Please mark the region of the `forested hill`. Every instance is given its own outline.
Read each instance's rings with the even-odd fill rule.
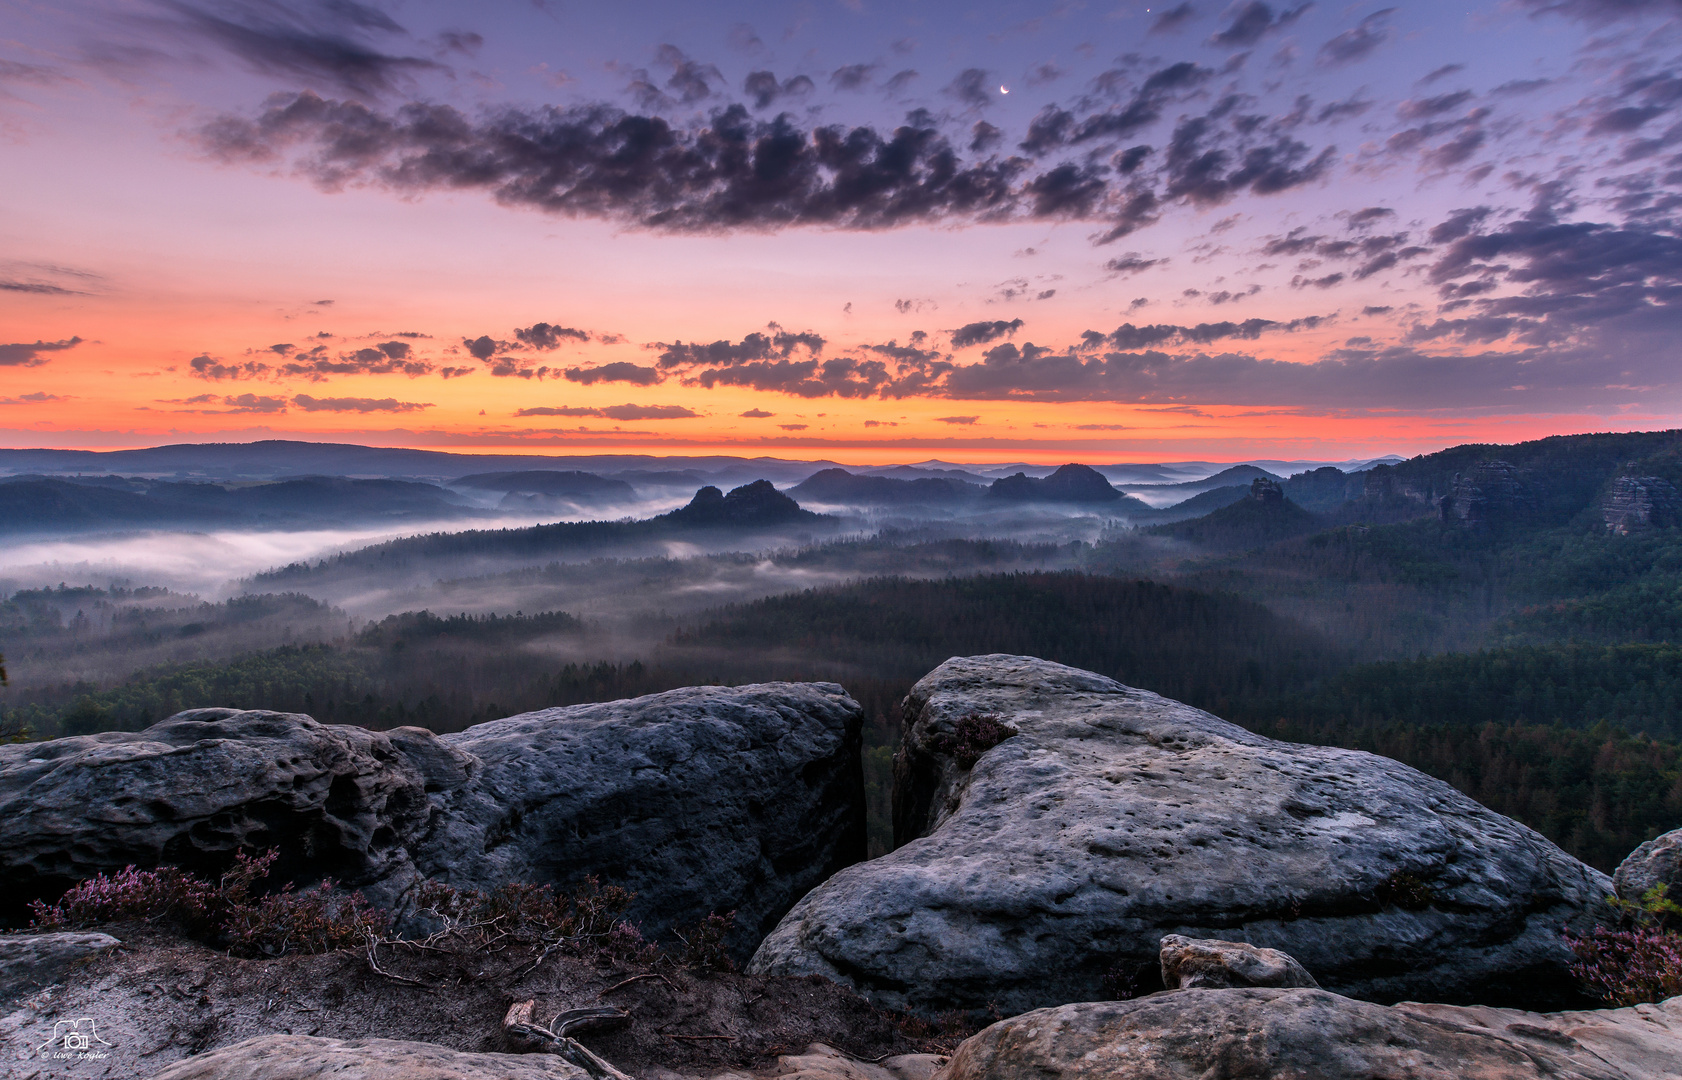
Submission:
[[[676,539],[829,532],[840,526],[837,518],[806,511],[765,479],[722,493],[715,487],[702,487],[688,505],[650,519],[559,523],[521,528],[435,533],[403,538],[338,555],[312,565],[299,563],[257,575],[253,580],[265,584],[326,576],[335,577],[388,573],[435,561],[457,559],[491,562],[513,559],[539,562],[545,558],[643,555],[653,544]]]

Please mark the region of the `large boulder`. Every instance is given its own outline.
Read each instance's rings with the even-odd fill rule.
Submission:
[[[1561,929],[1590,925],[1612,883],[1538,835],[1414,769],[1374,754],[1272,741],[1187,706],[1091,673],[1027,657],[996,655],[951,659],[919,682],[907,698],[904,742],[895,766],[895,852],[841,872],[805,897],[761,945],[749,970],[777,974],[820,974],[851,985],[881,1005],[927,1012],[995,1006],[1009,1012],[1105,997],[1106,979],[1149,989],[1163,935],[1231,939],[1288,952],[1329,989],[1379,1002],[1411,998],[1548,1007],[1580,1003]]]
[[[1682,998],[1624,1009],[1544,1014],[1514,1010],[1405,1003],[1390,1007],[1354,1000],[1318,989],[1180,989],[1130,1001],[1080,1003],[1033,1011],[995,1024],[962,1043],[934,1080],[1003,1080],[1024,1077],[1058,1077],[1062,1080],[1178,1080],[1185,1077],[1219,1077],[1223,1080],[1276,1080],[1283,1077],[1311,1077],[1315,1080],[1370,1080],[1405,1077],[1411,1080],[1652,1080],[1676,1076],[1682,1056]]]
[[[1278,950],[1259,948],[1244,942],[1230,942],[1218,939],[1193,939],[1178,935],[1164,935],[1160,948],[1160,968],[1163,985],[1168,989],[1217,988],[1245,987],[1318,988],[1319,984],[1293,957]]]
[[[1640,901],[1647,892],[1657,887],[1665,888],[1667,898],[1682,902],[1682,828],[1663,834],[1638,846],[1616,869],[1613,879],[1620,899],[1632,902]]]
[[[435,826],[414,850],[420,872],[457,885],[489,889],[507,880],[577,885],[590,875],[638,894],[630,914],[651,937],[715,911],[736,910],[736,928],[729,946],[744,958],[802,894],[865,854],[864,798],[860,756],[863,711],[838,685],[773,683],[732,688],[694,687],[636,699],[539,711],[478,725],[441,741],[478,763],[472,781],[437,796]]]
[[[25,900],[56,896],[75,882],[130,865],[171,864],[211,876],[222,872],[237,850],[279,847],[278,876],[303,881],[330,876],[350,886],[368,885],[405,873],[409,864],[407,845],[425,829],[432,814],[428,790],[465,782],[473,761],[441,745],[432,733],[411,727],[382,733],[349,726],[325,725],[299,714],[202,708],[178,714],[137,733],[112,732],[0,747],[0,917],[19,918]]]

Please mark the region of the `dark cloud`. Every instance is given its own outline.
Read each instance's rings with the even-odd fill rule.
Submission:
[[[283,397],[260,396],[250,393],[239,394],[222,398],[222,402],[231,412],[272,414],[287,412],[288,400]]]
[[[1165,259],[1146,259],[1137,252],[1128,252],[1123,255],[1106,261],[1103,268],[1111,272],[1128,274],[1141,272],[1169,261]]]
[[[830,76],[830,83],[833,88],[842,91],[856,91],[867,87],[872,75],[879,65],[872,63],[856,63],[841,67],[833,71]]]
[[[815,88],[813,81],[805,75],[797,75],[779,83],[774,73],[767,71],[754,71],[744,79],[743,92],[753,100],[754,108],[763,110],[785,97],[803,97]]]
[[[1433,70],[1419,80],[1419,85],[1428,85],[1448,76],[1465,70],[1465,65],[1458,63],[1450,63]]]
[[[914,80],[920,77],[919,72],[912,69],[903,69],[888,79],[883,88],[891,94],[899,94],[904,92]]]
[[[937,421],[945,424],[961,426],[970,426],[975,424],[979,420],[979,416],[973,415],[968,416],[954,416],[940,417],[936,418]]]
[[[756,419],[773,417],[775,414],[756,408],[739,414],[740,417]]]
[[[20,343],[0,344],[0,367],[30,367],[43,365],[52,358],[44,354],[64,351],[74,347],[83,341],[79,336],[54,342],[39,340],[33,343]]]
[[[590,339],[589,332],[542,321],[526,328],[516,328],[514,332],[516,339],[527,346],[543,350],[554,350],[568,340],[580,343],[587,343]]]
[[[53,394],[45,392],[32,392],[13,397],[0,399],[0,405],[23,405],[47,403],[59,401],[70,400],[70,396]]]
[[[978,68],[970,68],[964,70],[943,89],[943,93],[972,108],[979,108],[991,105],[997,93],[996,86],[988,71]]]
[[[228,363],[208,355],[200,355],[189,360],[189,374],[193,377],[216,381],[266,378],[274,371],[269,364],[253,361]]]
[[[1361,229],[1369,226],[1385,218],[1395,216],[1395,211],[1391,209],[1382,207],[1367,207],[1348,215],[1347,224],[1350,229]]]
[[[1184,2],[1157,15],[1150,29],[1150,33],[1162,33],[1176,31],[1196,17],[1196,10],[1190,2]]]
[[[1001,320],[972,322],[952,331],[950,335],[952,348],[964,348],[990,342],[1006,336],[1012,335],[1024,325],[1023,319],[1018,318],[1010,321]]]
[[[16,292],[45,295],[85,295],[78,291],[47,283],[28,282],[6,279],[0,279],[0,291]]]
[[[213,5],[189,3],[184,0],[152,0],[166,14],[161,20],[171,36],[208,41],[262,74],[303,79],[367,98],[393,89],[407,77],[418,73],[449,70],[437,61],[385,52],[373,43],[374,36],[402,37],[405,30],[381,10],[354,0],[299,0],[287,4],[255,0],[221,0]]]
[[[1323,43],[1318,53],[1318,62],[1328,65],[1338,65],[1351,63],[1364,59],[1388,38],[1389,31],[1386,25],[1389,17],[1397,9],[1386,8],[1365,17],[1354,27]]]
[[[379,399],[342,397],[338,398],[315,398],[308,395],[300,394],[293,397],[292,404],[308,412],[318,411],[363,413],[380,412],[402,413],[418,411],[433,407],[433,403],[402,402],[392,398]]]
[[[1292,24],[1311,8],[1313,3],[1305,3],[1277,14],[1269,5],[1259,0],[1251,0],[1247,3],[1233,5],[1225,15],[1232,20],[1226,27],[1216,32],[1209,40],[1210,44],[1226,47],[1239,47],[1252,45],[1269,33],[1277,31]]]
[[[656,63],[671,70],[671,74],[665,85],[679,104],[691,105],[713,96],[713,83],[723,83],[723,76],[715,66],[694,61],[680,49],[670,44],[663,44],[656,50]]]
[[[318,383],[334,376],[357,375],[401,374],[414,378],[431,373],[436,368],[432,363],[413,357],[412,346],[405,342],[389,341],[376,346],[333,354],[322,344],[305,351],[287,351],[286,362],[273,368],[275,375],[282,378],[302,378]]]
[[[1675,0],[1519,0],[1522,5],[1531,9],[1534,15],[1556,14],[1600,24],[1620,19],[1651,15],[1675,15],[1680,5]]]
[[[484,45],[484,38],[476,32],[463,30],[446,30],[439,33],[437,37],[439,48],[447,52],[456,52],[466,56],[473,56]]]
[[[581,367],[566,368],[563,373],[566,380],[586,385],[602,382],[623,382],[645,386],[658,384],[664,378],[657,368],[640,366],[627,362],[615,362],[587,368]]]
[[[626,404],[621,406],[598,407],[536,407],[520,409],[514,414],[518,417],[541,416],[584,417],[598,417],[624,421],[658,419],[696,418],[700,415],[682,406],[644,406]]]
[[[1473,98],[1473,93],[1467,89],[1423,99],[1416,99],[1405,101],[1397,108],[1397,116],[1405,122],[1412,122],[1441,114],[1458,108]]]
[[[659,345],[662,350],[658,363],[661,368],[683,368],[703,366],[729,366],[767,360],[785,359],[802,350],[815,357],[821,354],[827,342],[822,336],[810,332],[792,333],[772,324],[769,334],[756,332],[748,335],[739,342],[721,340],[708,344],[677,342]]]
[[[1068,72],[1053,63],[1047,62],[1036,65],[1029,70],[1025,77],[1026,86],[1035,87],[1047,85],[1063,77]]]

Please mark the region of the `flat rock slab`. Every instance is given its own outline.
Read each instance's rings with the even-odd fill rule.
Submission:
[[[459,1052],[428,1043],[371,1038],[350,1040],[288,1035],[273,1035],[251,1039],[177,1062],[152,1075],[151,1080],[588,1080],[589,1074],[558,1057],[546,1054],[521,1055]]]
[[[1682,1061],[1682,998],[1624,1009],[1544,1014],[1501,1009],[1412,1004],[1381,1006],[1311,989],[1170,990],[1132,1001],[1081,1003],[1037,1010],[997,1023],[964,1042],[934,1080],[1014,1080],[1021,1077],[1058,1077],[1062,1080],[1172,1080],[1217,1076],[1225,1080],[1274,1080],[1299,1077],[1321,1080],[1543,1080],[1673,1080]]]
[[[11,1002],[59,982],[70,966],[101,955],[122,944],[120,940],[108,934],[95,932],[57,932],[53,933],[8,935],[0,936],[0,1002]]]
[[[1271,741],[1183,704],[1087,672],[1028,657],[993,655],[949,660],[917,684],[907,699],[905,740],[895,764],[896,837],[910,841],[886,856],[844,870],[805,897],[761,945],[749,970],[777,974],[820,974],[853,986],[880,1005],[928,1013],[996,1007],[1007,1013],[1111,996],[1117,983],[1154,988],[1163,935],[1240,940],[1293,955],[1325,988],[1377,1002],[1411,998],[1551,1008],[1582,1004],[1560,930],[1590,925],[1612,883],[1532,831],[1410,767],[1368,753]],[[988,748],[962,745],[959,720],[988,716],[1019,733]],[[962,730],[1001,729],[971,720]]]
[[[861,767],[862,709],[833,683],[771,683],[737,687],[693,687],[640,698],[540,711],[482,724],[440,740],[478,763],[472,781],[435,796],[435,827],[414,849],[420,872],[459,885],[486,889],[508,881],[575,884],[592,875],[638,894],[630,915],[650,938],[715,911],[737,911],[732,948],[743,959],[803,893],[865,854],[865,809]]]

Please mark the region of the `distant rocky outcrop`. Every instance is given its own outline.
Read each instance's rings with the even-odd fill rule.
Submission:
[[[821,516],[801,508],[795,500],[780,492],[768,480],[758,480],[725,493],[710,485],[698,489],[690,504],[651,520],[671,525],[756,527],[798,523],[814,523],[822,520]]]
[[[883,476],[857,475],[840,468],[831,468],[815,473],[787,492],[792,497],[818,503],[850,505],[923,505],[967,502],[980,498],[986,489],[959,479],[943,477],[925,477],[902,479]]]
[[[1526,518],[1534,514],[1538,501],[1532,481],[1526,472],[1505,461],[1489,459],[1455,475],[1451,491],[1439,501],[1439,515],[1443,522],[1470,528],[1488,527]]]
[[[1254,501],[1265,504],[1282,504],[1285,500],[1285,493],[1279,482],[1270,478],[1258,477],[1251,482],[1249,497]]]
[[[1100,503],[1135,502],[1148,509],[1144,504],[1116,490],[1102,474],[1084,464],[1064,464],[1044,478],[1032,478],[1021,472],[996,480],[986,491],[986,496],[990,499],[1014,502]]]
[[[633,502],[637,497],[637,490],[623,480],[606,478],[592,473],[577,471],[530,470],[472,474],[453,481],[452,486],[485,491],[505,493],[501,506],[540,505],[546,500],[590,503]]]
[[[1625,535],[1651,528],[1673,526],[1682,520],[1682,494],[1669,480],[1652,476],[1620,476],[1613,480],[1596,506],[1609,534]]]
[[[280,849],[273,880],[304,884],[327,876],[398,908],[421,873],[482,890],[517,881],[571,888],[593,875],[639,894],[630,913],[652,936],[715,911],[738,911],[733,947],[744,956],[799,896],[835,871],[864,856],[864,800],[859,761],[861,710],[836,684],[773,684],[731,688],[701,687],[615,702],[522,714],[440,738],[418,727],[375,732],[285,713],[206,709],[182,713],[138,733],[116,732],[0,747],[0,900],[14,921],[31,898],[55,898],[70,885],[102,872],[169,863],[214,878],[238,850]]]
[[[539,711],[481,724],[439,741],[475,763],[471,780],[435,794],[433,828],[413,845],[416,868],[426,876],[482,889],[513,881],[577,884],[592,875],[638,893],[630,915],[652,937],[713,911],[737,913],[732,947],[744,957],[802,894],[865,854],[864,797],[860,758],[862,710],[838,685],[774,683],[731,688],[693,687],[635,699]]]
[[[1497,1008],[1407,1003],[1388,1008],[1315,989],[1182,989],[1134,1000],[1080,1003],[1028,1012],[994,1024],[961,1044],[935,1080],[999,1080],[1006,1077],[1057,1077],[1063,1080],[1166,1080],[1183,1077],[1219,1077],[1223,1080],[1276,1080],[1283,1077],[1346,1080],[1407,1077],[1411,1080],[1655,1080],[1675,1076],[1682,1057],[1682,997],[1654,1005],[1590,1012],[1539,1013]]]
[[[1616,869],[1613,878],[1618,896],[1625,901],[1638,901],[1656,886],[1666,889],[1665,897],[1682,903],[1682,828],[1663,834],[1638,846]]]
[[[821,974],[849,984],[882,1005],[929,1012],[997,1006],[1007,1012],[1100,998],[1107,980],[1152,980],[1163,934],[1242,939],[1295,956],[1328,989],[1381,1002],[1408,997],[1548,1006],[1580,1001],[1560,930],[1588,926],[1612,884],[1537,834],[1409,767],[1368,753],[1271,741],[1189,706],[1087,672],[1029,657],[994,655],[951,659],[919,682],[906,700],[904,744],[895,762],[894,816],[897,851],[837,874],[799,902],[761,946],[750,970],[778,974]],[[959,722],[972,718],[969,730],[1017,731],[997,742],[962,737]]]

